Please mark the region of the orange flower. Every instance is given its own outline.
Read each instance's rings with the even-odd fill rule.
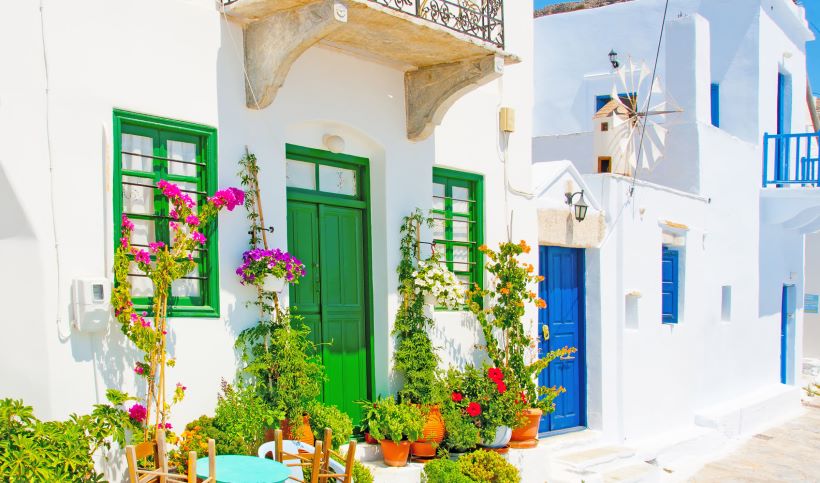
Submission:
[[[516,306],[521,307],[525,306],[524,305],[524,303],[520,301],[517,301],[516,304]]]
[[[483,244],[479,246],[478,250],[482,252],[486,252],[488,249],[488,247],[484,244]]]
[[[530,298],[534,298],[533,299],[537,297],[537,294],[533,292],[529,292],[528,294]]]
[[[500,291],[502,294],[507,295],[510,293],[509,289],[505,288],[501,288]]]
[[[532,273],[534,270],[534,266],[532,265],[528,265],[527,267],[527,271],[528,273]]]
[[[541,300],[540,298],[536,300],[536,306],[539,308],[546,308],[546,303],[542,298]]]
[[[520,244],[519,245],[522,249],[524,253],[530,253],[531,248],[530,247],[526,242],[525,240],[521,240]]]

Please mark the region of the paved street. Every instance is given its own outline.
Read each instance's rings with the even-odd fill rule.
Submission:
[[[697,483],[720,482],[820,482],[820,398],[815,398],[804,415],[785,424],[756,435],[727,457],[709,464],[690,480]]]

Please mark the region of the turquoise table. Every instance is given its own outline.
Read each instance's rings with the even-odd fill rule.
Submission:
[[[290,474],[289,469],[283,464],[270,459],[266,459],[253,456],[233,455],[217,455],[215,458],[217,482],[222,483],[278,483],[285,482]],[[196,460],[197,477],[205,479],[209,477],[209,468],[208,457]]]

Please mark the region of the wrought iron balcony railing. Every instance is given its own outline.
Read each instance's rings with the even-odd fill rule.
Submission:
[[[785,187],[789,186],[804,187],[820,187],[820,133],[774,134],[765,133],[763,149],[763,175],[762,184],[764,188],[768,186]]]
[[[504,41],[503,0],[367,0],[379,5],[423,19],[445,27],[449,29],[490,43],[500,48],[504,49]],[[222,0],[223,5],[228,6],[243,0]]]

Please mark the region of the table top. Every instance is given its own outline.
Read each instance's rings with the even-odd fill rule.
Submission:
[[[270,459],[259,458],[255,456],[233,455],[218,455],[215,457],[217,482],[222,483],[280,483],[286,481],[290,474],[289,469],[283,464]],[[207,456],[196,460],[197,478],[209,478],[209,466]]]

